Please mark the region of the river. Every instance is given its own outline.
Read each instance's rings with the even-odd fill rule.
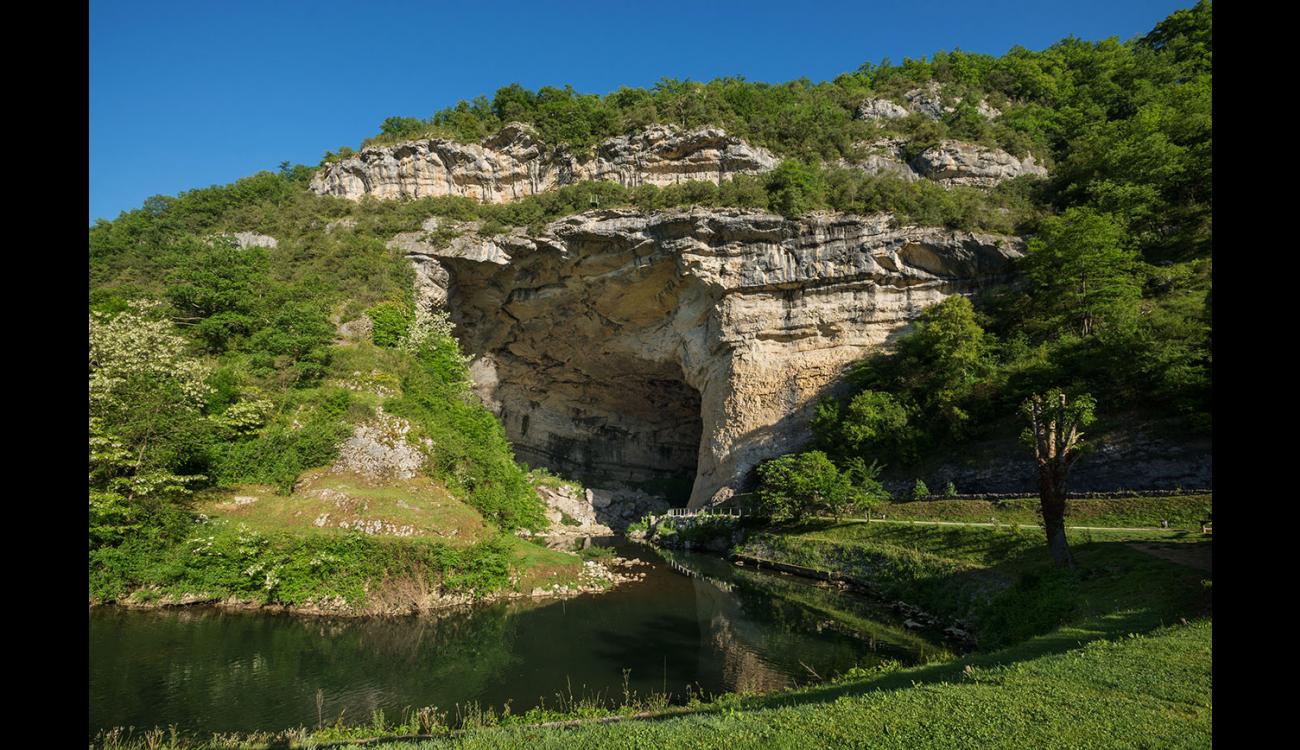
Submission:
[[[471,704],[519,712],[540,704],[555,708],[574,696],[622,700],[625,688],[638,694],[671,693],[677,703],[694,694],[781,689],[828,678],[855,666],[870,666],[889,660],[913,664],[940,648],[904,630],[890,613],[870,600],[787,575],[736,568],[719,557],[616,543],[618,554],[650,561],[645,578],[607,593],[558,601],[493,604],[442,615],[359,619],[311,617],[194,607],[149,612],[102,606],[90,612],[90,732],[116,726],[169,726],[197,733],[273,730],[335,722],[362,723],[382,710],[390,721],[407,709],[434,705],[455,715],[455,707]]]

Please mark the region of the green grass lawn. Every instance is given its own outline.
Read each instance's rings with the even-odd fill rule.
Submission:
[[[1067,501],[1066,522],[1069,526],[1126,527],[1156,528],[1167,519],[1171,528],[1200,531],[1200,522],[1212,513],[1212,494],[1183,496],[1098,499],[1072,499]],[[892,520],[917,520],[1037,525],[1040,521],[1037,511],[1040,502],[1034,498],[995,501],[956,499],[901,502],[891,502],[872,511],[876,515],[882,515]]]
[[[1091,633],[1082,629],[1019,649],[943,665],[897,671],[886,676],[806,689],[764,699],[724,701],[707,708],[659,720],[590,724],[568,730],[509,727],[480,729],[444,740],[390,743],[390,748],[810,748],[833,747],[890,748],[1144,748],[1209,747],[1212,743],[1212,625],[1206,618],[1137,635],[1119,635],[1066,646],[1065,641]]]

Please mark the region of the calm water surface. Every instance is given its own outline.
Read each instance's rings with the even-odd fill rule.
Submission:
[[[823,677],[890,659],[910,664],[935,647],[905,632],[893,618],[870,601],[795,578],[735,568],[718,557],[618,544],[619,555],[653,561],[645,579],[602,595],[588,595],[561,602],[494,604],[448,615],[356,620],[224,611],[202,608],[150,612],[98,607],[90,613],[90,734],[111,726],[168,726],[199,732],[273,730],[318,723],[317,695],[320,690],[324,721],[366,722],[377,709],[393,720],[408,708],[435,705],[445,710],[472,702],[518,712],[543,703],[555,707],[561,695],[622,697],[626,669],[628,686],[640,694],[671,692],[676,700],[686,698],[688,685],[698,693],[777,689],[811,682],[813,672]]]

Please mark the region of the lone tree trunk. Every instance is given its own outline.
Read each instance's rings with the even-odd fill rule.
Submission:
[[[1074,562],[1068,546],[1064,523],[1067,475],[1070,469],[1081,453],[1083,447],[1081,427],[1092,423],[1095,401],[1087,394],[1076,397],[1072,404],[1062,391],[1054,389],[1044,396],[1036,395],[1027,400],[1021,410],[1030,421],[1030,429],[1025,432],[1026,441],[1033,445],[1037,463],[1040,503],[1049,550],[1057,564],[1074,568]]]
[[[1064,519],[1065,511],[1065,475],[1057,471],[1055,466],[1048,464],[1040,464],[1038,469],[1039,473],[1039,488],[1041,509],[1048,546],[1052,556],[1057,564],[1074,567],[1074,563],[1070,553],[1065,533]]]

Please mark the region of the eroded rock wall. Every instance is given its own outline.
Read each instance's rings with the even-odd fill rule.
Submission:
[[[356,200],[369,195],[380,199],[464,196],[488,203],[507,202],[584,180],[611,180],[632,188],[645,183],[662,186],[693,180],[720,182],[734,175],[765,172],[775,167],[778,160],[769,152],[728,135],[718,127],[685,131],[669,126],[654,126],[634,135],[609,139],[598,145],[590,157],[581,158],[562,147],[551,148],[541,144],[528,126],[516,123],[478,144],[465,144],[443,139],[427,139],[389,146],[369,147],[352,157],[321,167],[310,185],[313,192]]]
[[[465,350],[475,356],[471,367],[480,396],[500,416],[521,460],[550,466],[598,487],[611,483],[651,490],[690,480],[690,504],[697,508],[722,491],[739,489],[756,463],[799,446],[806,439],[809,412],[819,398],[831,392],[846,366],[893,337],[925,308],[948,296],[1004,280],[1020,245],[1012,238],[897,224],[891,216],[816,215],[798,220],[742,209],[697,209],[648,214],[621,209],[587,212],[552,223],[538,237],[519,233],[483,238],[468,233],[440,247],[418,232],[393,239],[420,267],[421,300],[446,302]]]
[[[563,147],[545,147],[527,125],[513,124],[478,144],[464,144],[441,138],[363,149],[358,155],[321,167],[310,185],[313,192],[356,200],[366,197],[390,199],[461,196],[487,203],[504,203],[582,181],[614,181],[631,188],[650,183],[661,187],[688,181],[720,182],[741,174],[761,174],[775,168],[779,161],[772,153],[712,127],[686,131],[670,126],[653,126],[637,134],[609,139],[598,145],[590,156],[580,158]],[[1004,151],[958,141],[943,141],[908,162],[903,159],[903,140],[886,138],[860,145],[868,156],[858,161],[841,160],[840,166],[892,174],[908,180],[931,179],[945,186],[966,185],[988,187],[1021,175],[1045,176],[1047,171],[1030,156],[1022,160]]]

